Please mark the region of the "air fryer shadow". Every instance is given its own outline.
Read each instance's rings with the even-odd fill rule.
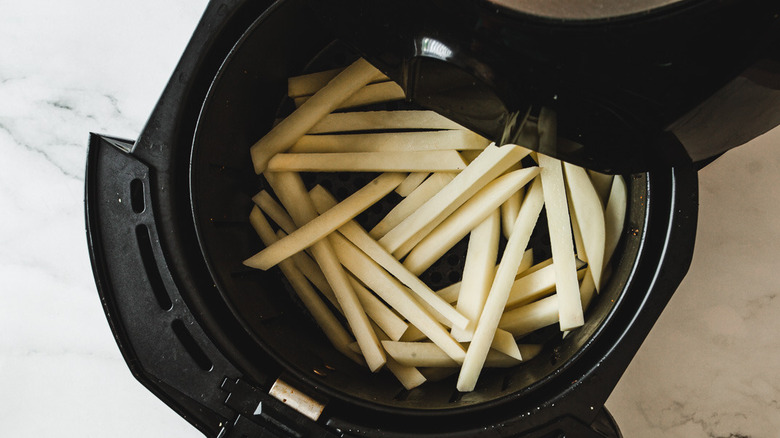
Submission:
[[[191,198],[200,246],[218,291],[236,318],[257,344],[299,381],[304,382],[321,394],[387,410],[444,410],[468,407],[487,406],[534,391],[574,363],[609,324],[620,305],[624,289],[630,281],[643,240],[647,213],[648,178],[644,173],[627,177],[629,204],[622,241],[616,253],[611,277],[586,314],[586,324],[562,340],[557,325],[532,334],[531,339],[544,343],[543,353],[528,362],[510,369],[490,369],[483,371],[474,393],[460,393],[455,390],[454,377],[406,391],[387,371],[373,374],[366,368],[358,366],[333,348],[289,288],[278,269],[266,271],[249,270],[241,262],[262,248],[262,243],[248,223],[224,220],[248,217],[252,204],[251,197],[266,185],[264,180],[254,174],[248,148],[270,128],[286,95],[286,78],[297,74],[346,65],[357,56],[313,23],[298,23],[296,33],[283,30],[290,11],[280,9],[259,19],[243,36],[223,64],[212,85],[199,117],[191,158]],[[463,241],[421,277],[435,289],[459,278],[465,246]],[[306,184],[323,183],[339,197],[355,191],[370,175],[321,174],[305,177]],[[380,219],[392,204],[388,201],[358,218],[365,226]],[[408,104],[392,104],[390,110]],[[545,225],[542,220],[535,234]]]

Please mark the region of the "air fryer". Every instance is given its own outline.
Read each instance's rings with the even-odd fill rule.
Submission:
[[[141,383],[208,437],[324,436],[537,437],[617,437],[621,434],[603,404],[687,271],[693,253],[697,208],[697,169],[724,151],[777,125],[775,61],[767,53],[777,39],[776,7],[759,2],[663,1],[634,2],[637,9],[623,9],[616,3],[595,17],[588,9],[557,8],[540,2],[404,2],[389,3],[280,1],[211,1],[142,134],[135,142],[96,134],[90,140],[85,199],[88,237],[96,283],[112,331],[129,368]],[[334,350],[287,288],[278,270],[256,271],[240,264],[262,246],[247,220],[252,197],[265,182],[253,172],[248,147],[270,129],[285,97],[287,77],[347,63],[363,55],[404,87],[408,100],[393,106],[431,108],[500,143],[517,139],[516,119],[545,107],[557,111],[561,141],[555,151],[541,151],[593,169],[623,174],[629,189],[629,207],[618,260],[609,281],[586,314],[586,324],[562,340],[556,327],[533,334],[545,344],[542,353],[521,367],[484,371],[474,393],[457,393],[451,378],[406,391],[389,373],[369,373]],[[337,194],[351,192],[369,176],[308,176],[307,183],[325,183]],[[449,262],[433,266],[424,279],[434,284],[458,274],[462,260],[456,247]],[[740,131],[710,142],[712,120],[727,116],[742,122]],[[323,411],[312,416],[290,398],[268,395],[272,385],[290,388]],[[381,210],[360,219],[379,220]]]

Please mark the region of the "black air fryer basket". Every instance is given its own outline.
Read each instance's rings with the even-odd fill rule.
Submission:
[[[423,105],[447,112],[420,81],[414,90],[408,81],[431,66],[402,60],[403,49],[381,53],[375,40],[364,46],[332,24],[340,20],[301,0],[276,2],[212,0],[140,137],[135,142],[94,134],[90,141],[86,187],[87,229],[95,278],[108,320],[127,363],[138,380],[208,437],[322,436],[537,437],[617,437],[620,433],[602,406],[686,272],[692,256],[697,212],[697,165],[689,159],[625,174],[629,192],[629,206],[619,256],[609,281],[586,314],[586,324],[562,340],[556,330],[534,334],[546,343],[541,354],[521,367],[484,371],[474,393],[457,393],[452,377],[407,391],[388,373],[371,374],[333,349],[287,287],[278,270],[261,271],[245,268],[241,262],[263,246],[247,220],[252,197],[265,183],[253,171],[248,147],[270,129],[286,93],[286,77],[345,64],[362,54],[420,98],[399,105]],[[269,389],[279,380],[324,408],[320,417],[309,418],[287,400],[269,396]],[[340,176],[306,180],[326,184],[339,196],[350,193],[370,175]],[[451,265],[434,266],[425,279],[433,283],[459,270],[457,249]],[[508,98],[496,112],[506,115],[525,108]],[[580,151],[573,161],[599,158]],[[490,136],[485,124],[476,122],[469,125]],[[469,122],[463,114],[448,113],[460,122]],[[368,213],[361,221],[379,220]],[[682,103],[675,114],[683,116]],[[635,159],[625,169],[638,166]]]

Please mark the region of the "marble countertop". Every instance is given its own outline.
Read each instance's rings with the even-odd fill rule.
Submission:
[[[87,251],[83,216],[84,164],[89,131],[135,139],[164,86],[204,8],[206,0],[135,1],[65,0],[31,0],[2,3],[0,17],[0,245],[0,419],[4,436],[161,437],[198,437],[199,433],[134,380],[121,357],[106,322],[95,287]],[[696,250],[690,271],[607,403],[627,438],[777,437],[780,426],[780,298],[780,153],[780,130],[775,130],[724,156],[700,172],[700,211]]]

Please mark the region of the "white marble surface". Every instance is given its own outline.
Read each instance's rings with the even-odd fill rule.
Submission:
[[[206,0],[133,1],[63,0],[0,1],[0,248],[0,435],[18,437],[80,436],[87,437],[197,437],[197,432],[133,379],[114,344],[97,296],[86,249],[82,201],[86,142],[90,130],[134,139],[142,127],[205,6]],[[697,249],[690,272],[608,402],[627,438],[780,437],[780,302],[780,225],[780,129],[750,144],[731,152],[701,172],[701,206]]]

